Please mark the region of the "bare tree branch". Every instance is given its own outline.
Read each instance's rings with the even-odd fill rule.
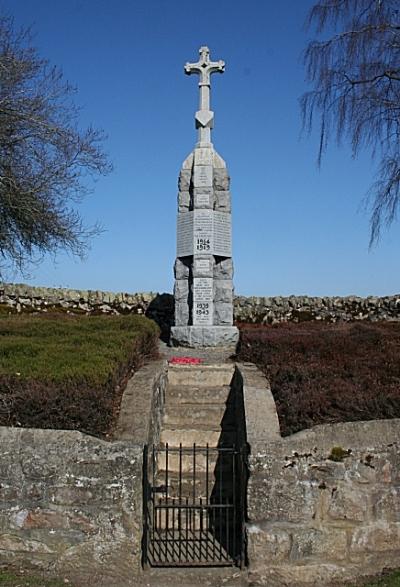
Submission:
[[[88,192],[86,178],[108,173],[111,166],[101,146],[105,137],[102,132],[92,128],[82,130],[78,129],[79,109],[73,102],[74,88],[64,80],[60,70],[51,66],[48,61],[40,58],[32,44],[29,30],[15,31],[11,17],[0,16],[0,279],[5,268],[15,267],[23,271],[31,262],[47,253],[55,254],[62,249],[81,256],[85,254],[90,239],[100,230],[98,226],[86,227],[72,204],[81,200]]]
[[[311,41],[306,48],[304,55],[307,76],[314,89],[304,94],[300,100],[303,119],[303,128],[309,133],[317,121],[320,131],[318,158],[319,165],[333,133],[338,144],[344,139],[351,144],[354,157],[364,148],[369,149],[372,157],[378,160],[377,178],[366,197],[366,204],[371,214],[370,247],[379,240],[382,225],[388,226],[395,220],[400,201],[400,10],[398,0],[320,0],[312,7],[307,20],[307,27],[315,27],[318,35],[328,30],[329,38]]]

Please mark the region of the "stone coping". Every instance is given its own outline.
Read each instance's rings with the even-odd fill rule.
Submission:
[[[317,425],[312,428],[303,430],[289,436],[282,437],[280,433],[279,421],[269,382],[260,370],[254,365],[250,363],[241,364],[237,362],[236,367],[242,380],[247,438],[251,453],[263,452],[264,453],[281,451],[286,453],[291,450],[308,452],[312,448],[323,450],[329,450],[334,446],[339,446],[345,449],[358,448],[366,450],[377,446],[400,442],[400,419],[392,419],[325,424]]]
[[[113,436],[113,440],[128,440],[140,445],[150,443],[154,440],[152,437],[152,424],[155,413],[162,409],[163,399],[165,392],[167,368],[167,360],[150,361],[139,369],[128,382],[122,398],[118,420]]]

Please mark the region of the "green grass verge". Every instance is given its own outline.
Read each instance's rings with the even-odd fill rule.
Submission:
[[[395,571],[395,572],[387,574],[388,575],[373,580],[363,585],[363,587],[400,587],[400,571]]]
[[[144,317],[135,315],[119,316],[17,315],[0,318],[0,425],[32,427],[78,429],[92,434],[101,435],[106,433],[119,402],[123,385],[129,375],[140,366],[144,359],[156,353],[159,330],[154,322]]]
[[[65,581],[57,579],[46,579],[39,577],[26,574],[15,574],[11,572],[4,572],[0,571],[0,586],[3,587],[67,587],[65,586],[74,587],[70,582],[66,583]]]

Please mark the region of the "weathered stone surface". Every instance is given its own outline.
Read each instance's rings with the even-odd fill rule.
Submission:
[[[214,280],[214,301],[217,302],[229,303],[232,307],[232,283],[230,279],[220,279],[218,280]],[[233,308],[231,307],[229,311],[233,313]]]
[[[328,510],[329,517],[334,520],[341,520],[364,521],[367,515],[369,495],[367,493],[360,491],[356,486],[354,489],[344,486],[345,487],[340,487],[333,491]]]
[[[187,301],[189,293],[189,287],[188,280],[186,279],[177,279],[175,280],[174,289],[174,296],[177,301]]]
[[[350,549],[351,553],[377,552],[391,550],[396,551],[400,554],[400,523],[388,523],[378,520],[375,523],[355,529],[352,535]]]
[[[110,571],[124,584],[130,585],[140,572],[142,446],[119,442],[109,443],[72,431],[30,430],[11,428],[0,428],[0,466],[7,474],[6,485],[19,491],[18,501],[4,495],[1,503],[0,532],[1,563],[32,565],[44,572],[51,568],[69,578],[108,575]],[[108,567],[112,559],[113,568]]]
[[[256,424],[263,408],[263,401],[260,397],[260,410],[251,409],[251,388],[262,388],[256,368],[238,365],[243,381],[243,394],[250,451],[249,462],[250,472],[247,495],[247,509],[249,518],[248,549],[250,564],[250,577],[255,585],[336,585],[339,579],[354,580],[358,577],[377,573],[384,568],[397,565],[400,555],[400,523],[398,495],[398,484],[400,465],[398,438],[400,433],[400,420],[349,423],[318,426],[281,439],[268,433],[268,419],[260,415],[266,426]],[[352,448],[342,462],[333,462],[328,459],[333,446]]]
[[[177,258],[175,262],[174,269],[174,275],[176,280],[182,280],[189,279],[190,269],[189,265],[181,260],[182,259]]]
[[[188,192],[190,188],[192,173],[192,171],[188,169],[181,169],[181,171],[179,175],[178,183],[178,187],[180,192]]]
[[[189,323],[189,305],[187,300],[175,300],[175,322],[176,326],[187,326]]]
[[[346,530],[337,528],[326,528],[322,530],[315,528],[293,528],[290,533],[291,537],[291,548],[289,557],[291,561],[297,561],[315,557],[320,557],[321,561],[342,561],[346,559],[347,555],[347,535]]]
[[[230,180],[228,173],[226,169],[227,168],[222,168],[218,169],[214,169],[214,189],[217,191],[227,191],[229,190]]]
[[[176,326],[171,328],[171,344],[177,346],[199,347],[226,346],[230,347],[237,344],[239,336],[238,329],[235,327],[227,327],[223,326],[219,327],[211,326],[206,327],[194,326],[180,327]]]
[[[231,210],[231,201],[230,192],[228,191],[223,191],[219,190],[218,192],[216,189],[215,194],[215,208],[216,210],[220,210],[226,212],[230,212]]]
[[[214,279],[228,279],[232,280],[233,276],[233,264],[231,258],[227,258],[225,259],[219,259],[216,263],[214,269]]]
[[[263,524],[247,524],[247,533],[250,538],[249,542],[248,555],[250,561],[254,562],[259,567],[261,562],[264,566],[269,566],[279,561],[286,560],[289,556],[291,548],[291,539],[289,531]]]
[[[232,324],[233,320],[233,308],[231,303],[221,302],[216,302],[214,305],[214,324],[219,326],[219,325],[223,326],[225,325],[227,326]]]
[[[183,212],[189,210],[191,199],[189,191],[180,191],[178,194],[178,210],[179,212]]]

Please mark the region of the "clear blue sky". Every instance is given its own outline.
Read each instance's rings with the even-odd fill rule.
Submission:
[[[301,124],[298,97],[307,89],[301,54],[310,35],[301,28],[312,0],[217,0],[207,3],[191,0],[0,0],[0,7],[12,14],[17,25],[33,25],[36,45],[43,56],[62,67],[66,78],[78,87],[76,100],[83,108],[80,122],[103,128],[108,135],[106,146],[115,168],[112,174],[96,182],[93,194],[79,207],[86,223],[101,222],[107,231],[94,241],[88,257],[84,262],[62,255],[55,261],[47,259],[25,279],[17,275],[13,279],[39,285],[120,291],[172,291],[175,251],[177,178],[181,163],[195,145],[194,115],[198,99],[197,79],[183,74],[184,62],[197,60],[199,46],[209,45],[212,58],[226,60],[226,74],[213,76],[212,107],[215,112],[214,146],[227,162],[232,180],[233,236],[236,293],[246,295],[371,295],[385,295],[400,292],[398,267],[400,240],[399,224],[394,225],[372,252],[368,252],[368,216],[360,208],[360,202],[373,178],[374,169],[367,154],[353,161],[348,149],[331,146],[319,171],[315,164],[319,137],[300,138]]]

